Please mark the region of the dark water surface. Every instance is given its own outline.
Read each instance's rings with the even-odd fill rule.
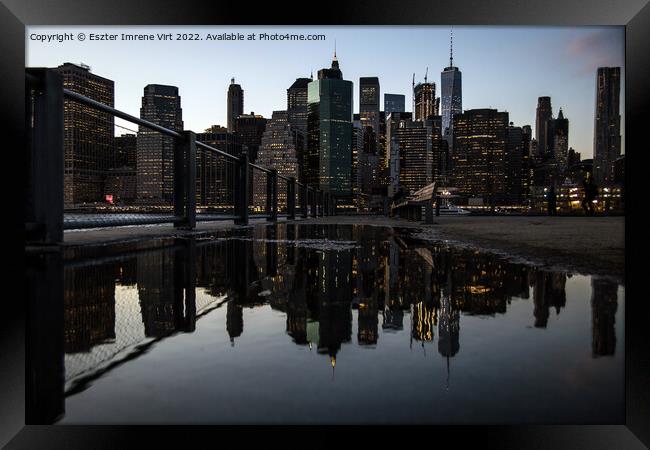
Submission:
[[[208,240],[181,240],[172,248],[64,265],[63,368],[60,390],[64,413],[58,424],[220,423],[608,423],[624,422],[624,287],[606,279],[538,270],[489,254],[418,240],[412,231],[357,225],[314,225],[282,224],[251,228],[231,237]]]

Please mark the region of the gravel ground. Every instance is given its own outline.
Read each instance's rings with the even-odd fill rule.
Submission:
[[[625,217],[612,217],[514,216],[509,217],[497,216],[446,216],[436,217],[432,225],[374,216],[346,217],[336,217],[311,220],[310,223],[322,222],[357,223],[415,228],[423,230],[416,235],[427,240],[444,240],[456,245],[476,248],[512,256],[539,266],[579,273],[610,276],[622,281],[625,270]]]

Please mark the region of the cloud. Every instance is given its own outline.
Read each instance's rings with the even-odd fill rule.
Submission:
[[[609,66],[623,66],[624,61],[624,35],[621,30],[613,28],[595,31],[576,37],[569,41],[566,47],[566,55],[576,66],[576,75],[593,75],[598,67]]]

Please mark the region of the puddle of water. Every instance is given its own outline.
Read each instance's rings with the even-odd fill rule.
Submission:
[[[279,224],[250,228],[238,237],[186,242],[178,248],[143,252],[122,258],[65,267],[63,298],[63,377],[60,388],[63,424],[228,423],[613,423],[624,421],[624,287],[608,279],[542,270],[492,254],[416,239],[416,232],[358,225],[315,225]]]

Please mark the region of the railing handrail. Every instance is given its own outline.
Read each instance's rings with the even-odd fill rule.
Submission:
[[[38,156],[40,164],[34,177],[38,179],[52,179],[51,184],[57,189],[30,191],[29,195],[35,199],[26,227],[37,241],[58,243],[63,241],[63,209],[50,206],[63,204],[63,168],[53,149],[64,151],[63,127],[44,125],[63,122],[64,101],[71,101],[139,126],[138,133],[144,129],[154,131],[174,139],[174,182],[173,203],[174,215],[169,217],[177,228],[194,230],[196,226],[196,162],[197,148],[209,151],[235,163],[235,184],[233,193],[236,225],[247,225],[251,203],[250,186],[250,170],[255,169],[267,174],[266,187],[268,221],[276,221],[278,216],[278,181],[283,180],[286,184],[287,217],[292,221],[296,216],[296,193],[300,198],[301,217],[306,218],[310,208],[312,217],[335,214],[336,200],[332,193],[322,191],[317,184],[312,185],[298,181],[295,176],[282,175],[274,168],[269,168],[251,162],[245,146],[240,154],[232,154],[196,139],[197,133],[190,130],[175,130],[129,114],[75,91],[65,88],[61,76],[46,68],[27,68],[25,78],[30,90],[36,88],[38,92],[28,104],[30,114],[50,117],[50,121],[38,120],[32,123],[35,139],[29,143],[30,152]],[[145,223],[160,223],[157,217],[154,222],[150,221]]]
[[[214,152],[234,161],[239,161],[239,158],[236,156],[228,153],[224,151],[211,146],[200,141],[196,141],[197,148],[198,147],[200,147]]]

